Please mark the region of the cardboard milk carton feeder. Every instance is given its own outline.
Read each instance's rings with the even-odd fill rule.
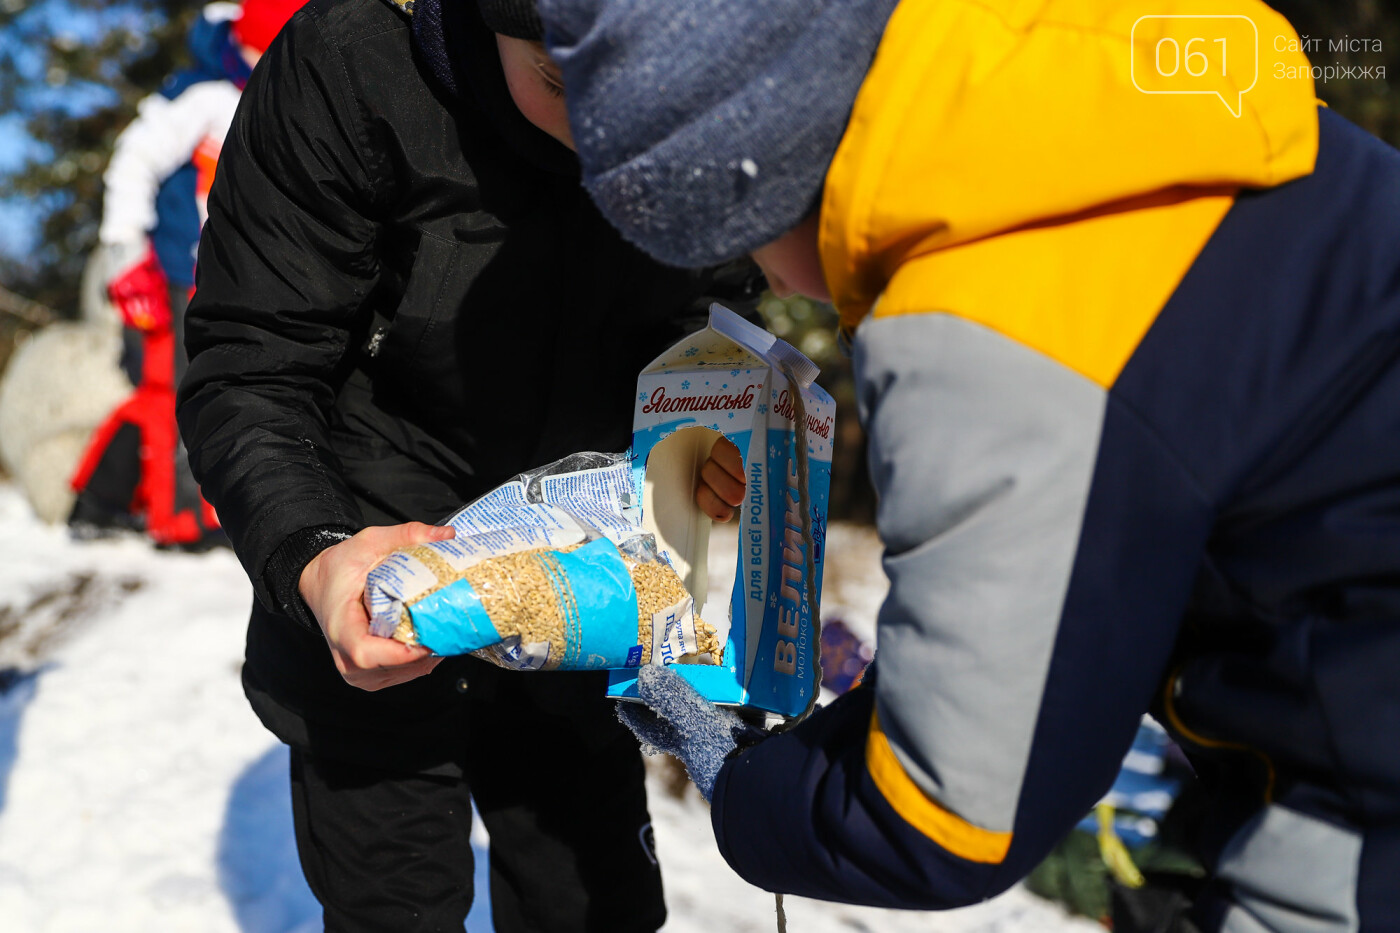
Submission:
[[[711,702],[746,706],[790,717],[803,713],[820,681],[811,601],[820,599],[835,411],[833,398],[813,382],[819,369],[795,348],[719,305],[712,305],[709,326],[670,348],[640,373],[634,413],[633,474],[642,507],[641,520],[680,575],[705,621],[717,628],[724,651],[721,666],[680,663],[674,667]],[[747,484],[745,500],[733,522],[715,525],[694,503],[700,468],[720,436],[734,443],[742,454]],[[609,696],[636,697],[635,670],[611,670]],[[733,564],[707,561],[711,535],[725,535],[733,540]],[[805,437],[805,457],[797,445]]]

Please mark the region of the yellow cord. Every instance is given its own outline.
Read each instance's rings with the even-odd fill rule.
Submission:
[[[1126,847],[1114,828],[1115,809],[1110,803],[1101,802],[1095,806],[1098,828],[1097,838],[1102,859],[1110,872],[1118,882],[1129,888],[1139,888],[1145,884],[1145,879],[1133,861]]]

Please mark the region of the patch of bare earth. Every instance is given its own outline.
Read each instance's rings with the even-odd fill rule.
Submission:
[[[27,669],[42,663],[62,641],[104,613],[110,612],[125,599],[145,587],[144,579],[131,575],[113,576],[90,570],[70,572],[64,577],[33,584],[22,598],[12,602],[0,603],[0,669]]]

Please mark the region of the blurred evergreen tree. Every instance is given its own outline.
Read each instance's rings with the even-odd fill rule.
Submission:
[[[1400,5],[1393,0],[1270,0],[1270,4],[1290,20],[1299,34],[1317,42],[1306,53],[1314,66],[1324,68],[1329,66],[1371,70],[1365,77],[1319,80],[1315,83],[1317,96],[1342,115],[1395,146],[1400,147],[1400,63]],[[1348,48],[1333,48],[1332,43],[1347,40]],[[1384,68],[1386,76],[1383,80],[1375,76],[1377,68]],[[1365,40],[1353,49],[1349,40]]]
[[[0,174],[0,200],[32,212],[38,224],[32,247],[20,255],[0,255],[0,285],[71,316],[76,314],[82,268],[96,240],[102,201],[102,177],[117,133],[130,121],[141,98],[155,90],[166,76],[189,61],[184,36],[199,6],[179,0],[0,0],[0,110],[7,160],[18,163]],[[5,314],[8,326],[21,326]]]

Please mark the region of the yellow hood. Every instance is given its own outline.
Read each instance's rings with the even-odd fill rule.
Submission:
[[[888,26],[826,179],[821,214],[823,270],[846,327],[853,328],[883,294],[879,314],[948,309],[997,325],[1007,305],[1035,295],[1037,305],[1121,304],[1126,292],[1141,307],[1094,378],[1108,383],[1224,214],[1236,189],[1272,187],[1311,172],[1317,151],[1316,103],[1308,64],[1290,24],[1262,3],[1239,0],[1122,2],[1077,0],[902,0]],[[1250,69],[1250,36],[1256,37],[1257,73]],[[1084,338],[1073,326],[1050,341]],[[1119,282],[1078,282],[1116,274]],[[896,276],[910,280],[896,291]]]

